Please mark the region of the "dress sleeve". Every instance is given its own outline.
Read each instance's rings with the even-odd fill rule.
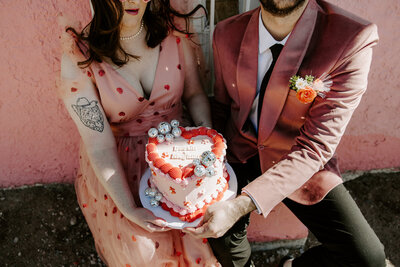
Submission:
[[[87,60],[88,56],[88,46],[81,41],[79,41],[76,35],[71,31],[66,31],[64,29],[60,37],[61,55],[62,53],[61,63],[61,67],[60,84],[59,89],[62,89],[62,84],[68,81],[72,82],[74,79],[76,84],[78,77],[81,81],[84,80],[91,81],[95,87],[95,79],[91,66],[80,66],[79,63]],[[62,93],[62,91],[59,92]]]

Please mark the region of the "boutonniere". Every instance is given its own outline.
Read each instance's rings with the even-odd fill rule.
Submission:
[[[315,77],[311,75],[307,75],[303,78],[297,75],[292,76],[289,81],[289,88],[297,92],[296,96],[298,100],[302,103],[307,104],[312,102],[318,96],[324,98],[326,92],[330,91],[330,88],[333,82],[330,80],[330,76],[325,73],[315,80]]]

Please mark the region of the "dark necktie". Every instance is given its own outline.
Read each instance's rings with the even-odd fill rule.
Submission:
[[[276,62],[283,47],[283,45],[279,44],[275,44],[270,48],[271,50],[273,59],[271,65],[265,75],[262,81],[260,88],[259,97],[258,108],[257,113],[258,111],[258,121],[259,123],[262,107],[263,101],[266,89],[271,75]]]

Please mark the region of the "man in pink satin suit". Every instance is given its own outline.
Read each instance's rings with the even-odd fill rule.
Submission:
[[[237,175],[240,191],[236,199],[212,205],[208,210],[201,227],[185,230],[197,236],[208,238],[215,254],[223,266],[250,266],[250,248],[246,235],[250,212],[255,210],[266,217],[275,206],[282,202],[302,221],[321,243],[295,259],[284,259],[279,266],[385,266],[385,253],[381,243],[342,184],[335,154],[335,150],[355,109],[367,87],[367,79],[372,56],[372,48],[378,41],[377,29],[375,25],[322,0],[261,0],[260,8],[230,18],[219,23],[215,30],[213,44],[215,75],[214,127],[224,135],[228,142],[228,160]],[[329,74],[330,90],[323,96],[317,96],[311,103],[303,104],[296,96],[296,91],[289,88],[289,79],[295,75],[302,77],[312,75],[316,78]]]

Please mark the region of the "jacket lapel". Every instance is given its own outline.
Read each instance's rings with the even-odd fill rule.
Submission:
[[[295,26],[280,55],[277,61],[274,69],[272,73],[266,90],[263,102],[263,107],[260,116],[259,132],[258,139],[259,143],[263,143],[270,135],[276,124],[286,101],[289,90],[289,80],[291,76],[296,75],[306,52],[313,33],[318,12],[318,7],[314,0],[310,0],[302,15]]]
[[[256,95],[257,83],[258,59],[258,51],[259,35],[258,29],[259,15],[260,7],[259,9],[254,10],[249,21],[241,43],[240,50],[238,58],[236,74],[237,80],[237,85],[240,102],[240,113],[238,120],[236,121],[238,129],[242,129],[248,117],[253,102]],[[257,141],[254,131],[247,131],[243,133],[249,139],[256,143]]]

